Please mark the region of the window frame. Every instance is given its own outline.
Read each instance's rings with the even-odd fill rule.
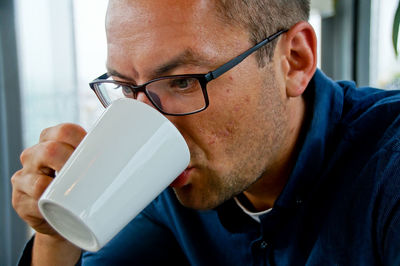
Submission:
[[[20,99],[18,68],[15,27],[14,4],[12,0],[4,0],[0,2],[0,192],[0,218],[0,265],[17,265],[20,254],[28,238],[28,230],[26,225],[18,216],[12,207],[11,202],[11,188],[10,177],[16,170],[21,168],[19,160],[19,155],[22,149],[22,139]]]
[[[336,1],[335,11],[335,15],[331,17],[326,17],[322,19],[321,32],[321,49],[322,53],[321,58],[321,68],[326,74],[335,80],[354,80],[358,86],[366,86],[370,85],[370,46],[371,32],[370,28],[371,18],[371,0],[348,0],[346,1]]]

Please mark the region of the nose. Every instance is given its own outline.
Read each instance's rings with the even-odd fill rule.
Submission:
[[[161,101],[157,94],[154,93],[149,91],[148,93],[149,93],[152,100],[151,102],[150,100],[144,92],[139,92],[137,95],[137,100],[138,100],[149,105],[154,108],[156,109],[158,109],[154,106],[157,105],[157,107],[161,109],[163,108],[161,102]],[[153,101],[154,103],[154,104],[152,103]]]
[[[158,110],[152,103],[147,96],[143,91],[139,92],[138,93],[136,99],[137,100],[142,102],[152,107],[158,111]],[[166,117],[170,122],[174,124],[176,128],[180,131],[180,124],[184,118],[176,116],[169,116],[167,115]],[[161,101],[161,100],[158,95],[150,91],[149,90],[150,96],[151,94],[152,99],[160,108],[161,110],[163,107]]]
[[[154,106],[149,99],[145,94],[144,92],[138,92],[136,100],[137,100],[146,104],[154,108]]]

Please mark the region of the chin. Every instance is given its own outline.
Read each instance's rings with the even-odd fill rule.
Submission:
[[[180,203],[184,206],[191,209],[200,210],[210,210],[215,208],[224,202],[224,200],[220,200],[214,196],[209,193],[194,193],[194,192],[191,185],[189,185],[182,188],[176,189],[174,187],[174,191],[177,198]]]

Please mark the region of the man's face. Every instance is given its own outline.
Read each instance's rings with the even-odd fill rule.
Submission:
[[[284,150],[288,121],[285,109],[286,95],[284,85],[280,80],[275,61],[262,68],[259,67],[254,53],[240,64],[207,85],[210,102],[208,109],[197,114],[180,117],[167,117],[179,130],[184,137],[190,149],[191,155],[190,164],[179,185],[174,188],[178,198],[184,206],[199,209],[213,208],[249,187],[260,177],[274,179],[270,175],[277,166]],[[125,78],[114,76],[114,79],[140,84],[159,76],[180,74],[207,73],[251,47],[247,31],[227,24],[218,19],[212,1],[184,1],[162,0],[158,1],[138,0],[111,0],[106,24],[108,47],[107,67]],[[141,95],[140,100],[146,99]]]

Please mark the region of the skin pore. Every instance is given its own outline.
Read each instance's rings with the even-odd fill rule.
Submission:
[[[315,36],[310,26],[304,22],[279,38],[275,53],[271,61],[261,68],[255,55],[250,56],[237,66],[207,85],[210,102],[209,108],[200,113],[182,117],[167,117],[178,129],[185,138],[191,153],[191,159],[187,173],[188,177],[186,185],[174,188],[177,197],[184,206],[197,209],[210,209],[243,191],[257,211],[270,208],[284,187],[293,165],[296,144],[304,118],[305,104],[301,95],[315,70]],[[212,1],[148,1],[110,0],[106,23],[108,50],[107,66],[114,79],[140,84],[158,76],[194,73],[207,73],[251,47],[248,32],[240,27],[225,24],[217,17]],[[144,95],[139,95],[138,99],[150,104]]]

